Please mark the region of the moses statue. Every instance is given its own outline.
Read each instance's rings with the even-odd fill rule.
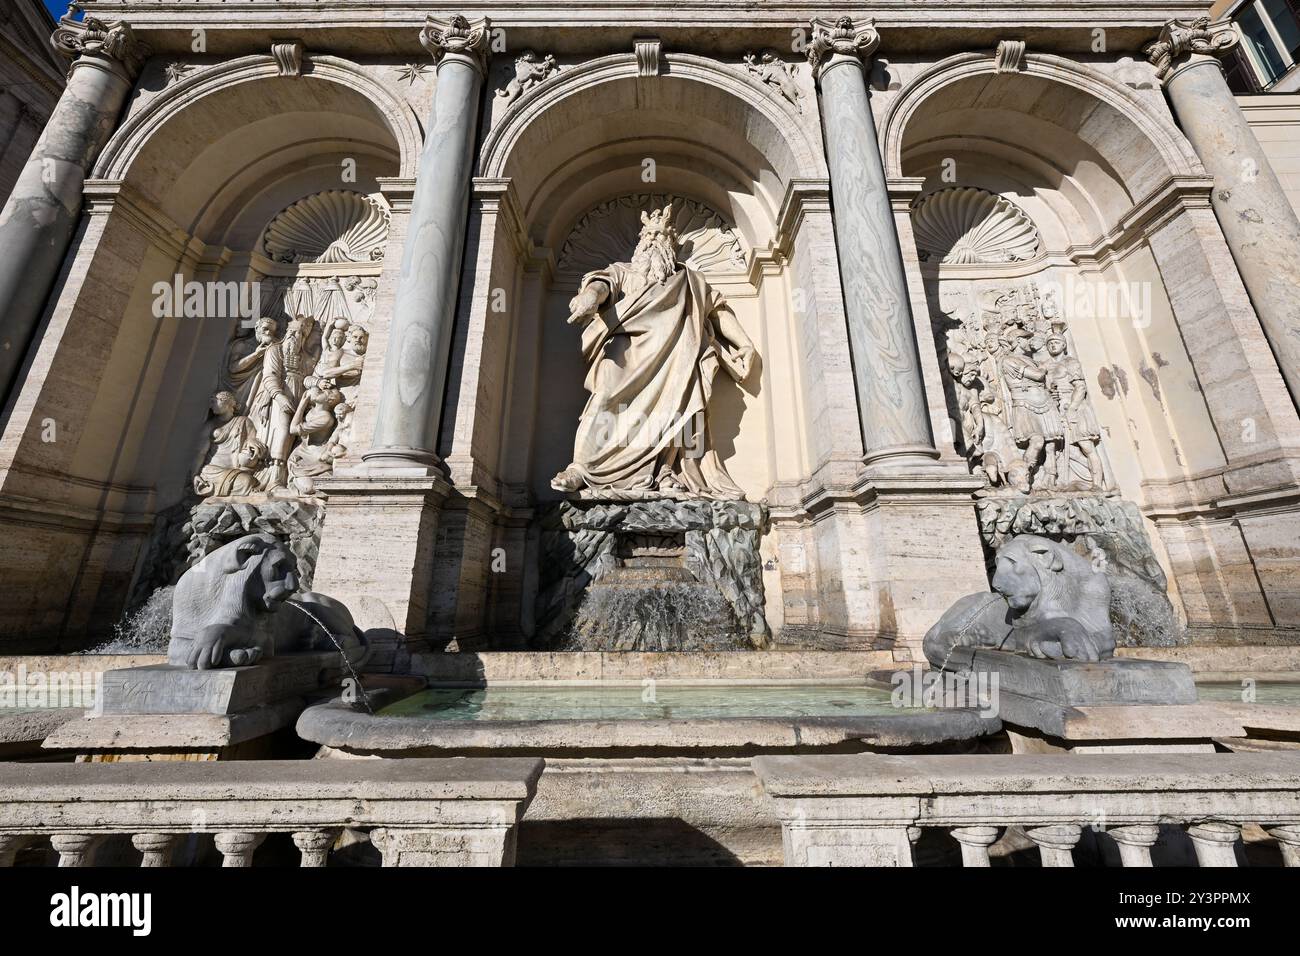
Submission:
[[[551,481],[556,490],[624,500],[660,497],[744,500],[744,495],[719,460],[709,438],[708,405],[719,366],[739,384],[750,376],[755,348],[721,295],[696,271],[678,262],[678,241],[670,203],[661,210],[641,214],[642,228],[631,262],[618,262],[585,275],[570,307],[569,323],[582,326],[581,348],[589,369],[584,384],[590,396],[578,424],[572,463]]]

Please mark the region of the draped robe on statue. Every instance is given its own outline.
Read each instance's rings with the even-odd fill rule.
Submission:
[[[580,292],[593,282],[605,282],[611,290],[605,308],[588,322],[582,331],[582,351],[589,368],[584,387],[591,393],[578,425],[572,469],[592,488],[620,492],[654,491],[671,472],[677,455],[697,455],[701,442],[705,449],[699,465],[709,487],[695,489],[686,473],[674,477],[695,496],[742,500],[744,496],[705,439],[704,416],[719,365],[740,382],[746,371],[718,331],[714,317],[724,300],[698,273],[681,265],[663,283],[649,282],[625,262],[584,275]]]

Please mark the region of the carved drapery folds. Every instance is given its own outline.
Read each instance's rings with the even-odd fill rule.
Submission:
[[[1211,26],[1210,18],[1205,16],[1191,20],[1173,20],[1166,24],[1157,40],[1147,46],[1144,51],[1150,61],[1156,67],[1158,77],[1162,80],[1166,79],[1180,60],[1195,53],[1219,57],[1238,45],[1239,37],[1229,24]]]
[[[324,191],[293,203],[270,221],[258,247],[269,259],[261,280],[261,317],[249,328],[239,328],[228,347],[204,431],[210,443],[203,464],[193,481],[195,492],[205,498],[304,497],[314,495],[316,480],[332,472],[334,462],[348,451],[354,397],[364,364],[377,284],[375,264],[382,258],[390,214],[381,200],[345,191]]]
[[[1066,492],[1105,492],[1110,485],[1100,453],[1101,431],[1089,396],[1083,370],[1070,345],[1067,324],[1052,293],[1041,294],[1036,283],[1008,284],[974,294],[975,304],[957,311],[958,328],[947,330],[947,359],[957,403],[965,449],[975,474],[983,477],[989,489],[1011,494]]]

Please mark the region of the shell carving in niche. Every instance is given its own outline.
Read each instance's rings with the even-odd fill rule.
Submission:
[[[645,210],[661,208],[669,202],[673,202],[674,222],[680,241],[680,258],[689,266],[701,272],[733,272],[745,269],[745,251],[741,241],[727,221],[714,209],[697,201],[656,193],[628,195],[602,203],[583,216],[574,227],[561,249],[558,266],[561,271],[581,273],[591,269],[602,268],[613,262],[626,261],[636,247],[642,224],[639,215]]]
[[[1036,226],[1026,213],[1013,202],[986,190],[970,187],[953,187],[929,194],[917,200],[912,209],[913,227],[917,246],[923,260],[939,259],[943,264],[961,265],[1017,262],[1033,259],[1041,249],[1041,238]]]
[[[358,192],[345,190],[328,190],[308,196],[288,206],[272,219],[263,236],[262,247],[271,260],[287,264],[370,262],[383,258],[391,215],[380,203]]]

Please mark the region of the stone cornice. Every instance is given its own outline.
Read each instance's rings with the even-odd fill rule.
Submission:
[[[125,217],[125,221],[140,234],[177,259],[196,263],[205,255],[205,244],[191,236],[168,216],[121,180],[87,179],[82,187],[86,214],[92,216],[119,214]]]
[[[534,246],[524,226],[525,219],[511,178],[475,177],[472,182],[473,195],[484,212],[493,212],[501,217],[503,226],[513,242],[517,256],[521,262],[532,258]]]
[[[830,187],[828,179],[800,179],[791,181],[787,186],[777,218],[777,227],[772,246],[782,255],[788,257],[807,211],[815,209],[830,214]]]
[[[712,50],[738,52],[754,44],[789,49],[791,29],[806,25],[811,14],[848,15],[860,21],[873,16],[887,48],[893,52],[951,51],[956,41],[970,49],[991,48],[1007,36],[1007,0],[957,0],[936,4],[902,0],[847,0],[822,6],[796,0],[682,0],[667,4],[624,0],[592,6],[557,0],[482,0],[470,6],[450,5],[433,8],[436,14],[469,13],[490,17],[494,29],[506,29],[511,50],[548,44],[552,52],[594,55],[629,48],[636,36],[657,35],[668,49],[696,49],[705,30]],[[431,9],[425,1],[365,3],[350,0],[186,0],[85,0],[82,6],[100,18],[128,18],[159,52],[189,52],[194,26],[209,28],[209,52],[228,56],[264,51],[276,36],[290,30],[314,49],[352,56],[379,49],[407,54],[419,52],[418,33]],[[1206,0],[1076,0],[1068,5],[1055,0],[1021,0],[1014,5],[1015,28],[1038,52],[1091,53],[1094,29],[1105,29],[1110,51],[1137,51],[1172,18],[1197,16],[1205,10]]]

